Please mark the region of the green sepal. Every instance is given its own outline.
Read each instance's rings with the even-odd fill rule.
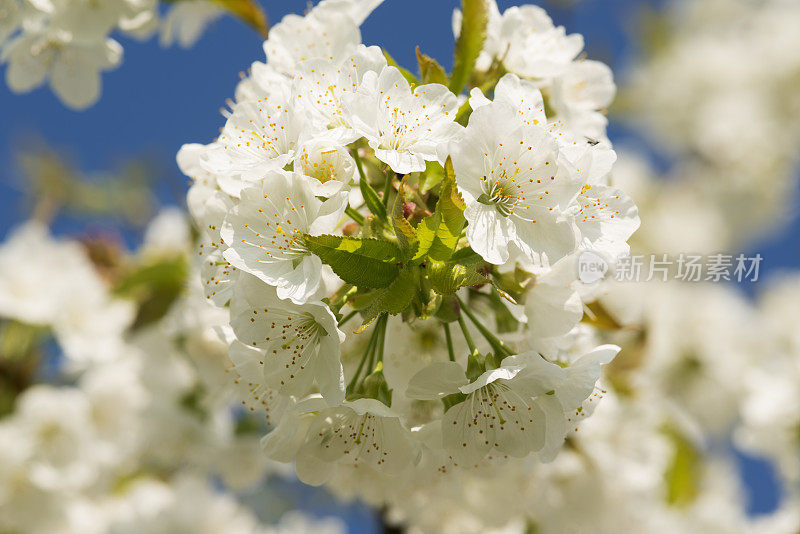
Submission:
[[[347,397],[349,401],[355,400],[361,398],[369,398],[378,400],[388,407],[391,407],[392,397],[392,390],[390,389],[382,371],[383,369],[383,363],[379,361],[373,372],[368,375],[354,392]]]
[[[455,121],[459,124],[466,127],[469,123],[469,119],[473,111],[468,98],[458,109],[456,114]]]
[[[513,271],[500,274],[494,273],[492,281],[495,288],[502,297],[514,303],[524,303],[527,293],[535,283],[535,275],[517,267]]]
[[[465,394],[459,391],[459,392],[451,394],[446,396],[441,399],[444,405],[444,411],[445,413],[452,407],[465,401],[467,397]]]
[[[514,332],[518,330],[520,325],[519,321],[513,316],[504,301],[506,299],[497,291],[496,287],[492,286],[491,290],[488,294],[480,292],[473,293],[473,297],[483,298],[486,299],[495,318],[497,333],[503,333]]]
[[[467,365],[466,376],[471,383],[478,379],[486,370],[486,364],[485,357],[481,354],[476,351],[468,356]]]

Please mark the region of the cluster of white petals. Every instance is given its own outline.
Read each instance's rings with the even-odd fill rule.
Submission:
[[[0,428],[0,531],[33,533],[139,533],[212,532],[269,534],[315,532],[340,534],[344,527],[336,520],[316,521],[296,513],[286,515],[277,525],[263,523],[235,493],[262,483],[267,476],[287,476],[286,470],[262,457],[257,431],[246,430],[233,408],[240,404],[227,373],[227,344],[213,328],[229,315],[206,302],[195,276],[190,288],[180,293],[162,318],[140,327],[141,307],[129,296],[123,297],[99,271],[83,242],[53,238],[42,223],[30,222],[12,231],[0,248],[3,270],[0,291],[0,325],[4,347],[4,392],[17,391],[12,407],[4,402]],[[145,244],[127,260],[149,269],[186,264],[190,246],[187,219],[169,210],[152,221]]]
[[[738,252],[788,211],[788,192],[796,188],[800,8],[792,1],[685,0],[667,10],[665,41],[634,69],[623,98],[634,123],[679,163],[663,174],[641,154],[611,147],[605,112],[617,90],[609,67],[585,57],[583,37],[555,24],[543,9],[529,4],[500,11],[495,0],[467,0],[452,16],[456,55],[451,74],[418,50],[419,76],[397,65],[380,47],[362,44],[360,26],[383,0],[322,0],[303,15],[288,15],[270,30],[263,53],[236,87],[217,137],[207,144],[184,144],[177,156],[178,167],[192,180],[186,199],[194,230],[180,210],[165,211],[150,224],[140,249],[106,265],[93,253],[97,244],[59,239],[34,220],[14,229],[0,247],[0,392],[11,391],[12,404],[0,395],[0,531],[42,533],[341,533],[343,525],[290,512],[272,525],[244,502],[269,502],[275,495],[252,496],[273,476],[321,487],[341,499],[359,499],[409,534],[652,533],[798,534],[800,507],[800,278],[795,272],[771,281],[752,299],[733,284],[656,279],[628,281],[580,276],[588,260],[612,272],[625,255]],[[82,108],[98,97],[100,71],[118,65],[121,50],[110,31],[145,35],[160,24],[155,2],[144,0],[0,0],[0,44],[11,89],[25,91],[47,79],[66,104]],[[779,495],[771,513],[754,517],[736,469],[743,453],[771,461]],[[209,0],[179,1],[162,21],[162,42],[189,45],[221,10]],[[480,37],[481,50],[465,61],[461,41]]]
[[[716,248],[692,249],[699,252],[739,246],[778,228],[789,220],[798,162],[797,144],[800,139],[799,102],[796,85],[800,64],[800,37],[794,29],[800,17],[800,4],[780,0],[771,0],[757,3],[711,0],[702,2],[678,1],[659,21],[668,37],[655,48],[650,58],[631,73],[626,96],[635,112],[629,120],[663,150],[676,157],[676,163],[669,172],[668,180],[672,185],[664,188],[693,220],[686,225],[702,226]],[[653,233],[661,225],[654,221]]]
[[[348,490],[376,504],[396,504],[391,488],[401,495],[436,478],[446,485],[515,460],[533,466],[552,461],[602,396],[601,371],[620,351],[618,346],[600,343],[581,323],[585,309],[576,261],[585,250],[610,259],[628,250],[627,240],[640,224],[635,203],[611,183],[610,172],[616,156],[606,136],[604,111],[616,90],[607,66],[579,58],[582,37],[565,35],[541,9],[528,6],[501,14],[488,2],[487,39],[472,76],[496,76],[485,92],[473,85],[469,95],[439,83],[424,83],[389,62],[379,47],[362,45],[359,25],[380,2],[324,0],[303,16],[289,15],[272,28],[264,47],[266,62],[255,62],[237,88],[219,136],[208,145],[185,144],[176,158],[183,172],[193,179],[187,203],[201,233],[198,251],[206,297],[231,315],[219,328],[229,333],[231,372],[246,405],[266,416],[272,428],[261,443],[268,457],[293,463],[302,482]],[[395,260],[381,257],[407,241],[429,250]],[[462,221],[449,240],[442,232],[424,244],[424,229],[450,225]],[[454,249],[472,263],[446,263]],[[365,323],[356,332],[348,322],[360,313]],[[333,242],[334,259],[314,244]],[[384,184],[382,199],[370,183],[381,177]],[[452,274],[461,271],[475,280],[462,284]],[[503,64],[508,73],[490,74],[495,64]],[[371,317],[362,300],[380,308]],[[396,277],[384,278],[383,269],[397,269]],[[441,288],[438,276],[455,286]]]
[[[6,83],[13,92],[22,93],[30,91],[46,83],[66,106],[75,109],[84,109],[95,103],[100,96],[101,86],[100,72],[116,68],[122,62],[123,50],[119,42],[110,36],[115,31],[141,40],[160,30],[162,44],[169,47],[174,41],[185,47],[191,46],[199,37],[206,25],[224,12],[211,0],[188,0],[177,3],[161,21],[157,0],[1,0],[0,5],[0,63],[6,63],[5,75]]]

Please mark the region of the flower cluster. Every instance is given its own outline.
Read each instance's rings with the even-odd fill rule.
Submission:
[[[393,486],[455,471],[472,470],[512,457],[551,461],[579,420],[587,416],[602,394],[596,380],[620,348],[599,343],[580,324],[592,291],[577,280],[576,256],[586,249],[610,257],[629,250],[626,241],[639,225],[635,203],[609,181],[616,156],[606,137],[603,110],[615,91],[608,67],[579,58],[581,36],[567,36],[541,9],[527,6],[500,14],[493,2],[467,1],[453,19],[457,35],[454,68],[449,76],[435,60],[419,52],[420,78],[401,68],[378,47],[361,44],[359,25],[380,2],[324,0],[303,17],[290,15],[273,28],[264,46],[266,63],[256,62],[237,88],[219,138],[207,145],[184,145],[177,157],[182,171],[194,180],[188,195],[189,208],[201,232],[202,282],[207,298],[230,311],[228,333],[233,374],[248,406],[266,413],[273,427],[261,444],[272,459],[294,462],[300,479],[312,485],[358,477],[362,491],[379,480]]]
[[[181,292],[189,245],[189,227],[181,213],[166,212],[153,220],[143,247],[131,257],[103,249],[100,242],[88,243],[53,238],[43,224],[31,221],[13,231],[0,248],[3,281],[0,290],[0,335],[3,365],[0,377],[0,531],[37,533],[216,532],[277,534],[283,532],[343,532],[336,521],[318,522],[290,513],[277,525],[262,524],[253,512],[236,498],[235,492],[262,482],[267,474],[282,474],[281,465],[268,462],[260,452],[258,429],[231,411],[237,403],[226,374],[227,345],[212,328],[228,314],[207,304],[196,280],[189,291]],[[169,307],[154,315],[158,300],[168,291],[162,281],[173,279],[177,290]],[[141,286],[142,280],[162,279],[158,294]],[[116,258],[116,262],[103,263],[100,258]]]
[[[0,4],[0,62],[6,63],[6,82],[13,92],[27,92],[47,82],[63,104],[75,109],[83,109],[95,103],[100,96],[100,72],[118,67],[122,59],[123,49],[109,34],[116,31],[141,39],[146,38],[160,27],[162,44],[169,45],[176,41],[185,47],[191,46],[202,32],[205,25],[222,14],[222,9],[209,0],[191,0],[180,2],[160,22],[157,0],[40,0],[36,1],[2,0]]]
[[[664,233],[662,219],[675,217],[675,205],[684,206],[688,228],[703,227],[693,251],[718,251],[720,246],[731,247],[756,238],[787,220],[797,176],[800,102],[795,88],[800,66],[800,43],[795,27],[800,17],[800,7],[797,3],[774,0],[756,3],[710,0],[705,2],[679,2],[660,17],[661,35],[669,36],[657,44],[644,62],[632,72],[625,94],[626,100],[635,112],[627,119],[659,147],[678,158],[667,179],[673,184],[654,194],[670,194],[675,200],[668,214],[653,213],[653,228],[644,233]]]

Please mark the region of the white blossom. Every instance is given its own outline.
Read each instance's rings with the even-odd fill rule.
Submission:
[[[366,73],[362,82],[355,94],[347,95],[342,99],[346,119],[356,132],[367,139],[377,158],[386,163],[396,172],[402,174],[425,170],[425,161],[438,160],[439,150],[462,128],[454,121],[457,110],[457,98],[445,86],[437,84],[424,84],[411,89],[408,82],[396,67],[386,67],[377,75],[371,71]]]
[[[501,101],[478,108],[473,112],[463,138],[455,143],[451,149],[457,184],[466,204],[467,236],[473,249],[491,263],[504,264],[513,252],[519,252],[529,261],[539,264],[555,261],[573,251],[576,244],[573,230],[563,214],[580,187],[571,164],[560,155],[558,143],[545,128],[519,118],[514,108]]]
[[[319,258],[309,253],[303,241],[303,235],[307,233],[315,235],[333,231],[346,206],[346,192],[340,192],[323,202],[316,198],[314,191],[316,180],[294,173],[271,171],[260,180],[242,191],[240,202],[232,207],[224,219],[220,235],[228,247],[224,253],[224,258],[237,268],[256,276],[265,282],[276,286],[279,298],[289,298],[298,303],[306,302],[317,290],[321,279],[321,262]]]
[[[344,339],[344,334],[338,330],[334,316],[324,304],[317,302],[309,302],[299,305],[289,300],[281,300],[274,288],[253,277],[247,277],[241,281],[231,303],[231,325],[238,339],[246,345],[260,349],[260,362],[263,375],[257,384],[261,383],[287,395],[303,396],[310,392],[312,384],[316,382],[327,401],[334,406],[342,401],[344,394],[344,378],[339,356],[340,350],[339,345]],[[253,354],[234,344],[231,349],[230,355],[237,367],[254,365]],[[248,374],[248,381],[257,378]]]
[[[319,412],[310,424],[303,444],[297,453],[296,466],[298,477],[308,484],[319,485],[333,475],[338,464],[351,465],[355,468],[370,469],[389,475],[399,475],[417,461],[417,450],[408,433],[402,426],[396,414],[379,401],[372,399],[357,399]]]

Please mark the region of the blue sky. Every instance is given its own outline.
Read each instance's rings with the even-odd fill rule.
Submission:
[[[103,94],[98,104],[83,113],[66,109],[46,87],[25,95],[14,95],[0,82],[0,236],[26,216],[12,183],[17,179],[12,152],[26,139],[39,138],[73,156],[82,171],[103,171],[128,158],[146,153],[162,163],[163,173],[159,180],[159,196],[164,203],[182,205],[186,182],[174,163],[174,155],[184,142],[209,142],[223,123],[219,110],[231,95],[240,73],[256,60],[264,60],[260,38],[247,27],[228,17],[212,25],[196,46],[188,50],[160,48],[155,38],[145,42],[120,37],[126,53],[121,68],[103,75]],[[362,27],[364,43],[383,45],[400,63],[414,67],[414,46],[450,66],[453,46],[450,17],[457,0],[387,0]],[[635,41],[636,15],[643,6],[660,3],[629,0],[594,0],[579,2],[574,9],[547,7],[557,24],[564,24],[570,32],[584,33],[588,56],[610,63],[619,78],[636,53]],[[800,234],[793,219],[784,231],[752,247],[764,256],[763,272],[768,275],[782,269],[800,267]],[[742,464],[753,499],[750,504],[753,511],[769,510],[777,498],[763,464],[750,459]],[[302,12],[307,0],[267,0],[263,2],[270,20],[276,22],[288,12]],[[635,134],[615,124],[610,132],[613,141],[639,141]],[[501,10],[517,2],[500,0]],[[360,528],[368,529],[363,514]],[[66,223],[55,230],[70,229]]]

